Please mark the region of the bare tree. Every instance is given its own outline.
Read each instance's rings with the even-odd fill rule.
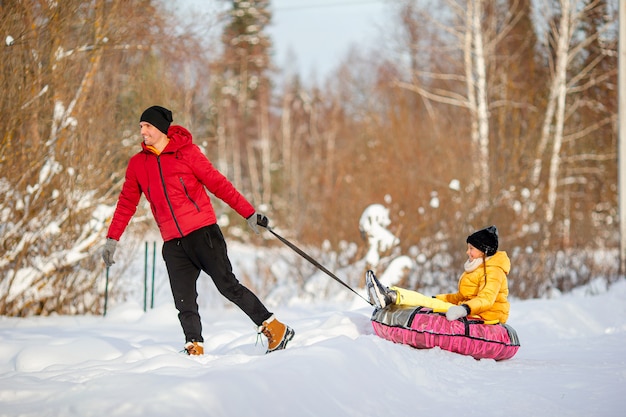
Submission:
[[[490,127],[490,102],[489,91],[493,89],[489,84],[488,75],[495,59],[494,51],[497,45],[516,24],[522,15],[519,11],[519,4],[509,5],[509,9],[504,13],[500,13],[495,1],[469,0],[461,4],[454,1],[445,2],[448,13],[433,15],[426,9],[418,11],[411,1],[406,2],[404,8],[401,12],[408,32],[414,32],[411,27],[426,20],[433,28],[442,32],[439,38],[446,45],[435,47],[438,52],[442,47],[460,57],[461,66],[445,68],[439,70],[427,68],[433,65],[433,61],[426,61],[419,69],[414,63],[419,61],[414,58],[412,81],[396,81],[397,86],[416,92],[426,99],[467,109],[470,114],[472,147],[478,166],[479,187],[482,195],[490,195]],[[449,15],[454,16],[449,20],[434,20],[440,15],[442,19]],[[412,50],[419,51],[419,45],[413,45]],[[411,14],[415,15],[415,19],[406,19]],[[464,92],[460,87],[460,83],[465,83]],[[448,36],[452,41],[446,42]],[[432,48],[432,44],[427,45]]]
[[[221,79],[215,92],[219,103],[220,121],[219,131],[220,147],[225,153],[219,155],[221,168],[226,173],[231,173],[235,186],[244,187],[244,178],[250,178],[249,186],[258,204],[269,204],[271,199],[271,170],[270,101],[271,94],[269,80],[271,40],[265,31],[271,20],[271,14],[269,10],[269,0],[248,1],[234,0],[227,14],[222,39],[223,47],[223,57],[215,66]]]
[[[563,147],[568,116],[573,109],[567,107],[567,99],[572,93],[591,88],[616,75],[616,68],[614,67],[596,77],[598,66],[611,55],[598,51],[586,60],[587,65],[574,73],[570,72],[578,54],[586,52],[586,46],[598,40],[602,32],[611,28],[611,22],[607,22],[595,32],[588,34],[581,40],[574,37],[586,16],[599,8],[606,8],[604,2],[596,0],[586,2],[574,0],[559,0],[552,19],[547,38],[551,40],[549,45],[555,53],[547,55],[553,63],[547,105],[540,140],[537,147],[531,178],[531,185],[537,189],[542,178],[542,173],[547,161],[547,196],[545,207],[544,220],[549,226],[553,223],[557,204],[559,183],[563,176],[562,167]],[[595,121],[589,126],[578,126],[570,138],[588,136],[611,120],[615,115]],[[551,228],[545,228],[543,246],[548,247],[551,237]],[[548,4],[545,10],[551,10]],[[548,154],[548,161],[543,157]]]
[[[129,8],[125,1],[91,1],[69,0],[62,2],[23,1],[3,3],[0,7],[3,18],[0,25],[14,40],[4,51],[0,69],[1,82],[11,90],[0,101],[0,111],[10,116],[0,121],[0,128],[4,133],[0,156],[0,182],[3,192],[0,198],[2,255],[0,259],[0,313],[15,315],[46,314],[52,312],[97,312],[101,306],[100,289],[98,282],[103,263],[94,254],[103,238],[111,203],[123,177],[123,167],[129,153],[135,151],[138,141],[128,131],[128,126],[137,126],[137,106],[169,94],[161,61],[152,59],[165,51],[155,39],[165,41],[165,26],[150,1],[141,1],[139,7]],[[118,138],[132,139],[132,147],[126,148]]]

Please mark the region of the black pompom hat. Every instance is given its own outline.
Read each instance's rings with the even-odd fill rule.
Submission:
[[[164,107],[158,106],[151,106],[145,110],[142,114],[140,118],[140,122],[146,122],[151,124],[162,132],[167,135],[168,130],[170,125],[173,120],[172,112]]]
[[[468,236],[466,242],[470,244],[479,250],[485,253],[486,256],[490,256],[494,255],[497,251],[498,247],[498,232],[496,226],[493,225],[486,228],[479,230]]]

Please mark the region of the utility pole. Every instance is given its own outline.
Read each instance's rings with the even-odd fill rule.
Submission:
[[[618,181],[620,238],[620,256],[619,273],[623,277],[626,273],[626,193],[624,190],[626,186],[626,154],[626,5],[624,1],[619,1],[619,26],[618,57],[617,98],[618,118],[617,123],[618,163],[618,167],[619,177]]]

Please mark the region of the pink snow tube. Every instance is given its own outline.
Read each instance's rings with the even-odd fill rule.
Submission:
[[[504,324],[485,324],[480,320],[464,319],[448,321],[444,315],[423,307],[410,307],[392,306],[388,308],[375,310],[371,319],[374,330],[378,336],[396,343],[406,344],[419,349],[428,349],[437,346],[445,350],[481,359],[485,358],[497,360],[511,359],[517,352],[520,346],[516,332],[511,326]]]

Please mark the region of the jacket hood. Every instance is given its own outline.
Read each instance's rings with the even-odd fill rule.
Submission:
[[[167,136],[169,137],[169,142],[163,151],[164,152],[174,152],[183,147],[184,146],[192,144],[193,140],[192,135],[187,129],[181,126],[177,125],[173,125],[169,127]],[[150,152],[144,142],[141,142],[142,150]]]
[[[504,251],[498,251],[491,257],[487,259],[486,264],[488,266],[496,266],[502,269],[505,274],[509,274],[511,266],[511,262],[506,252]]]

